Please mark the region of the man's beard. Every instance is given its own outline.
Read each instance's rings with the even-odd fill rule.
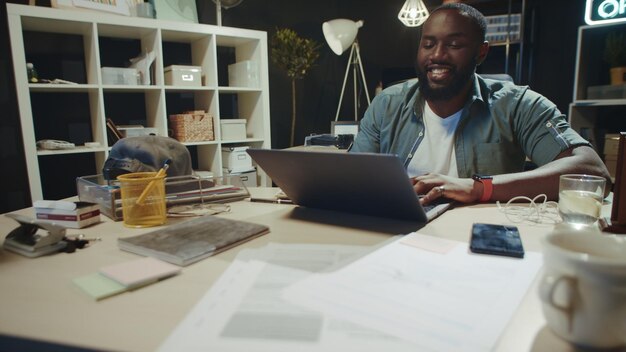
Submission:
[[[428,80],[426,71],[422,71],[418,64],[416,65],[416,69],[420,91],[422,95],[426,100],[433,101],[437,101],[448,100],[455,97],[463,90],[475,71],[476,61],[474,58],[471,63],[464,69],[455,69],[454,75],[451,82],[446,86],[439,88],[435,88],[431,87]]]

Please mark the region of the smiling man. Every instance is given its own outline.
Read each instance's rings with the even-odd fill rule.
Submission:
[[[483,78],[475,73],[476,67],[482,63],[488,54],[489,44],[485,41],[486,23],[483,15],[471,6],[459,3],[447,3],[435,9],[423,26],[416,64],[418,81],[412,80],[386,89],[374,99],[361,122],[360,130],[349,152],[368,152],[397,154],[404,161],[417,193],[426,195],[421,201],[426,204],[439,197],[445,197],[468,203],[483,201],[507,200],[520,195],[531,197],[544,193],[551,199],[558,199],[558,176],[567,173],[586,173],[605,177],[610,185],[608,170],[590,144],[571,129],[565,117],[552,102],[525,86]],[[535,170],[524,171],[526,157],[539,166]]]

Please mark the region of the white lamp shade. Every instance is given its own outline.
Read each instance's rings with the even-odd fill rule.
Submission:
[[[425,5],[422,0],[406,0],[406,1],[399,13],[398,18],[405,26],[410,27],[415,27],[419,26],[425,22],[429,15],[429,13]]]
[[[323,23],[322,28],[324,36],[330,48],[335,54],[340,55],[348,48],[352,45],[357,35],[358,29],[363,26],[363,20],[355,21],[344,19],[335,19]]]

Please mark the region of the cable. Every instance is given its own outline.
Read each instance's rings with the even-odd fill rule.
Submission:
[[[499,210],[504,213],[508,220],[514,223],[520,223],[526,221],[528,221],[539,224],[557,224],[562,221],[558,212],[558,203],[553,201],[547,201],[547,196],[544,194],[540,194],[532,199],[525,196],[518,196],[510,199],[503,207],[499,201],[496,202]],[[517,205],[518,204],[511,204],[521,200],[529,201],[529,203]]]

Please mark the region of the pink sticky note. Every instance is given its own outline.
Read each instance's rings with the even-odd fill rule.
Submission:
[[[148,284],[159,280],[160,279],[178,274],[182,268],[151,257],[146,257],[140,259],[104,267],[99,270],[101,274],[122,284],[127,287],[136,287]]]

